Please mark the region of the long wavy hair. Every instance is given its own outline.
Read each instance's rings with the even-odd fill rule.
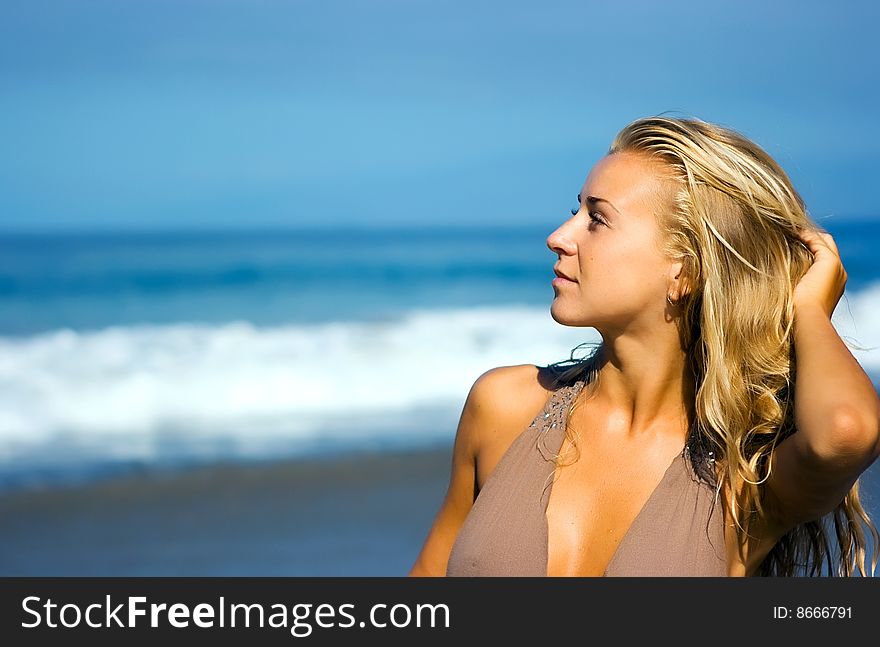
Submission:
[[[797,229],[824,231],[809,215],[805,203],[782,168],[764,150],[737,131],[698,119],[655,116],[634,120],[616,135],[607,153],[634,152],[661,163],[656,166],[671,193],[658,197],[658,221],[665,255],[683,262],[682,274],[686,287],[679,300],[678,330],[696,389],[688,446],[697,459],[714,454],[714,461],[694,460],[693,465],[714,465],[715,473],[706,479],[720,488],[719,478],[727,481],[727,505],[736,524],[740,552],[748,539],[748,527],[766,512],[762,506],[764,483],[769,475],[771,451],[795,431],[793,398],[796,369],[793,338],[793,290],[812,263],[812,254],[796,235]],[[838,506],[821,518],[795,526],[782,536],[755,571],[754,576],[819,576],[825,563],[828,575],[852,576],[857,568],[865,577],[866,527],[874,541],[871,577],[876,567],[880,543],[877,529],[860,502],[858,479]],[[598,375],[598,351],[583,359],[574,359],[574,350],[570,359],[553,365],[558,383],[586,375],[585,393],[595,392]],[[567,424],[566,435],[576,445]]]

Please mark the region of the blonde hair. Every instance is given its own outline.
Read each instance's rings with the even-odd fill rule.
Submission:
[[[697,390],[690,446],[704,446],[714,451],[718,475],[728,484],[726,504],[735,521],[740,552],[747,541],[750,523],[766,514],[762,505],[764,484],[769,472],[771,450],[793,433],[793,388],[796,372],[792,328],[794,287],[812,263],[812,254],[796,235],[798,228],[825,231],[812,220],[803,201],[783,169],[760,147],[734,130],[694,118],[655,116],[634,120],[616,135],[607,153],[636,153],[654,161],[664,186],[669,189],[665,208],[657,209],[658,224],[663,234],[662,251],[669,258],[683,260],[682,276],[688,289],[680,295],[678,329]],[[824,562],[830,575],[853,576],[856,566],[865,577],[866,536],[862,524],[870,531],[875,543],[870,575],[876,568],[880,543],[877,529],[860,502],[858,479],[838,506],[821,518],[794,526],[779,540],[754,573],[763,576],[819,575]],[[557,362],[557,382],[567,382],[586,373],[594,392],[598,375],[596,353],[584,360],[575,360],[573,354],[569,366]],[[837,540],[837,556],[833,555],[831,535]]]

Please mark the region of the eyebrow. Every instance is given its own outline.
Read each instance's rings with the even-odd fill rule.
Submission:
[[[610,206],[618,213],[620,213],[618,209],[609,201],[603,198],[592,196],[586,196],[586,202],[590,204],[594,204],[598,202],[604,202]],[[579,205],[581,202],[581,194],[577,195]]]

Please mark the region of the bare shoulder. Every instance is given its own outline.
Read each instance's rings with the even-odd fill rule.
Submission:
[[[530,364],[519,364],[512,366],[501,366],[488,370],[477,379],[468,395],[469,404],[473,409],[473,413],[479,416],[481,424],[476,431],[478,437],[474,446],[478,453],[490,447],[499,440],[503,443],[508,440],[511,433],[521,432],[527,426],[546,403],[552,392],[552,377],[546,369]]]
[[[475,453],[477,493],[486,481],[498,462],[518,435],[522,433],[547,402],[554,390],[553,375],[547,368],[529,364],[496,367],[482,374],[474,384],[471,394],[474,398],[474,405],[480,412],[481,423],[478,428],[474,446]]]
[[[477,496],[488,471],[492,468],[516,434],[522,431],[547,401],[551,380],[546,371],[528,364],[496,367],[486,371],[475,380],[466,397],[454,439],[449,485],[444,499],[421,550],[410,572],[414,576],[439,576],[444,574],[454,541]]]

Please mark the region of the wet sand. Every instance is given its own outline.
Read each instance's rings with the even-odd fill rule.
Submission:
[[[92,484],[0,494],[0,576],[404,576],[415,560],[446,491],[451,465],[451,444],[433,449],[354,454],[343,457],[263,463],[230,463],[170,472],[110,477]],[[862,476],[861,500],[876,524],[880,525],[880,464],[879,460]]]
[[[391,453],[360,453],[333,459],[291,460],[271,463],[223,464],[167,473],[130,475],[79,486],[0,494],[0,576],[405,576],[418,553],[446,491],[451,463],[451,446]]]

